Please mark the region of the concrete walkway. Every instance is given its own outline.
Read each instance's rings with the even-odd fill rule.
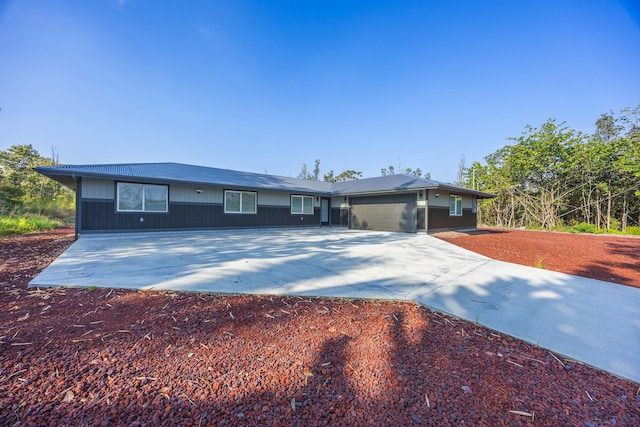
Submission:
[[[205,292],[300,295],[405,300],[414,300],[422,304],[483,325],[640,383],[640,289],[492,260],[424,234],[386,233],[324,228],[294,229],[243,230],[94,235],[83,236],[31,282],[30,286],[85,286]]]

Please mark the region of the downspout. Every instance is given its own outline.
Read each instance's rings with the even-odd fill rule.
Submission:
[[[75,224],[75,240],[78,240],[79,236],[82,218],[82,202],[81,204],[82,196],[82,181],[81,177],[77,177],[73,173],[72,177],[75,183],[76,189],[76,201]]]

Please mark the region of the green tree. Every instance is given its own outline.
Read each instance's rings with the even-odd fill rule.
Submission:
[[[49,159],[41,155],[30,145],[14,145],[4,151],[0,151],[0,201],[6,208],[14,210],[36,210],[39,214],[44,206],[60,205],[69,208],[73,203],[73,193],[60,184],[32,170],[35,166],[54,165],[57,160]],[[57,158],[53,149],[54,159]]]
[[[395,174],[395,170],[394,166],[391,165],[387,167],[389,168],[382,168],[381,171],[381,176],[393,175]]]
[[[324,175],[324,181],[331,182],[338,182],[345,181],[356,180],[362,177],[362,172],[353,170],[346,170],[335,176],[334,175],[333,169]]]
[[[320,159],[316,159],[314,165],[313,171],[308,171],[307,164],[303,163],[301,170],[297,177],[297,178],[302,179],[317,181],[319,180],[320,170]]]
[[[486,223],[509,227],[519,226],[551,228],[583,222],[608,230],[625,230],[628,225],[640,224],[640,105],[632,109],[624,109],[618,114],[611,112],[601,115],[596,121],[593,135],[584,135],[551,118],[538,128],[527,126],[519,138],[508,138],[513,144],[505,146],[485,158],[486,165],[475,161],[466,171],[466,185],[498,195],[495,199],[487,200],[480,204],[479,214]]]
[[[398,169],[400,174],[402,174],[410,176],[423,177],[430,180],[430,173],[423,173],[420,168],[413,169],[409,167],[404,168],[404,169],[399,166]],[[390,165],[388,168],[381,168],[381,176],[388,176],[396,174],[396,168]]]
[[[335,179],[333,170],[330,170],[328,173],[324,174],[323,179],[326,182],[335,182]]]

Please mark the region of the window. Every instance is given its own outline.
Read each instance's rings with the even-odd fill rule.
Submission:
[[[313,196],[307,196],[291,195],[291,214],[314,214],[314,200]]]
[[[450,195],[450,216],[462,216],[462,196],[452,195]]]
[[[236,191],[226,190],[225,192],[224,207],[224,213],[249,214],[257,214],[257,193],[255,192]]]
[[[168,212],[168,186],[162,185],[152,185],[132,183],[117,183],[117,212],[159,212],[164,213]]]

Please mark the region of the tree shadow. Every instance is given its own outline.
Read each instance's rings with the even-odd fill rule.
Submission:
[[[50,308],[51,316],[38,320],[37,327],[48,323],[66,332],[61,340],[45,345],[47,337],[35,337],[32,348],[23,350],[2,345],[2,359],[21,360],[11,371],[28,370],[2,387],[15,398],[14,415],[0,416],[0,421],[12,424],[19,420],[26,424],[43,414],[60,425],[94,424],[139,425],[149,424],[287,426],[328,425],[420,425],[501,424],[510,409],[536,411],[543,421],[553,413],[541,403],[546,396],[528,388],[530,376],[545,378],[558,363],[542,348],[534,352],[517,341],[447,315],[428,316],[428,309],[409,303],[385,303],[282,296],[229,296],[172,292],[126,292],[103,289],[71,292],[59,308]],[[279,348],[277,337],[283,335],[299,340]],[[570,406],[572,411],[587,406],[586,395]],[[93,300],[84,299],[80,307],[73,295],[90,294]],[[79,325],[91,325],[99,335],[87,334]],[[527,424],[528,419],[510,418],[509,425]],[[56,323],[56,310],[66,313],[65,322]],[[570,393],[571,383],[558,382],[564,393]],[[580,371],[575,369],[564,372],[563,382]],[[556,422],[568,422],[572,418],[559,414]],[[359,309],[366,304],[368,308],[361,316]]]
[[[620,258],[626,259],[626,261],[599,261],[577,267],[574,274],[614,283],[640,288],[640,262],[637,262],[639,254],[638,249],[638,245],[627,243],[607,243],[606,248],[607,252]]]

